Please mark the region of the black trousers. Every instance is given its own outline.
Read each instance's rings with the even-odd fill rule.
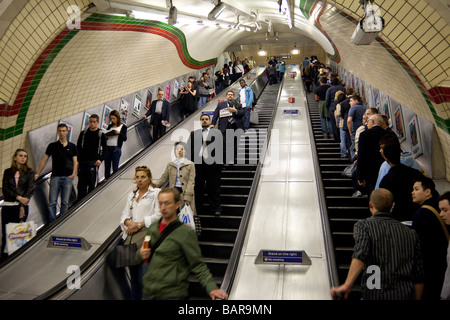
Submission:
[[[162,115],[160,114],[155,113],[154,116],[154,120],[152,120],[153,124],[153,126],[152,137],[154,142],[164,135],[166,131],[166,127],[161,123],[162,119]]]
[[[196,171],[194,192],[195,194],[195,202],[197,213],[209,213],[204,210],[205,198],[205,191],[207,191],[207,202],[209,205],[209,211],[213,213],[218,211],[221,212],[220,195],[221,176],[223,165],[221,164],[209,164],[203,163],[201,164],[195,164]]]
[[[79,168],[78,173],[78,180],[77,189],[78,193],[77,200],[80,200],[95,189],[97,182],[97,177],[98,167],[94,166],[83,166]]]

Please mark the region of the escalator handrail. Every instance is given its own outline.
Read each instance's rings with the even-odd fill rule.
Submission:
[[[312,136],[311,147],[312,157],[317,189],[319,200],[319,207],[322,223],[322,228],[324,237],[325,251],[327,259],[329,278],[331,287],[338,286],[339,279],[337,269],[334,247],[327,209],[322,176],[319,163],[317,149],[313,131],[311,119],[309,111],[311,110],[305,93],[305,98],[307,110],[306,115],[309,125],[308,127],[311,138]]]
[[[221,289],[229,294],[236,274],[239,258],[241,254],[242,248],[245,238],[249,222],[252,209],[261,175],[268,146],[275,117],[278,108],[273,108],[272,115],[267,131],[267,136],[261,150],[258,164],[255,173],[243,214],[240,225],[229,261],[226,270],[221,286]],[[281,93],[280,89],[276,100],[279,101]],[[282,83],[279,87],[282,88]]]

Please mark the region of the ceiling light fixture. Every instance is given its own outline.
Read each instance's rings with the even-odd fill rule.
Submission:
[[[171,25],[172,25],[176,24],[177,18],[177,11],[176,7],[172,5],[172,1],[170,1],[171,6],[169,10],[168,24]]]
[[[208,19],[210,20],[214,20],[218,18],[218,17],[223,11],[226,7],[225,3],[224,3],[220,1],[217,4],[211,11],[208,15]]]

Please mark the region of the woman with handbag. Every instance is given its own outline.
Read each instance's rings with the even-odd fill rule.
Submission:
[[[2,242],[0,255],[3,255],[6,244],[6,224],[11,223],[19,223],[26,220],[28,216],[28,205],[33,194],[35,186],[34,171],[27,166],[28,155],[27,151],[23,149],[17,149],[13,155],[11,167],[4,171],[2,183],[2,190],[4,197],[1,213],[2,223]]]
[[[140,166],[135,168],[135,175],[134,180],[137,186],[128,196],[126,204],[120,220],[120,226],[123,232],[122,240],[124,245],[136,244],[136,250],[140,248],[142,244],[148,228],[153,222],[158,221],[161,217],[158,200],[158,195],[160,191],[152,181],[152,175],[150,169],[145,166]],[[140,300],[142,292],[142,284],[141,280],[143,272],[143,265],[135,265],[133,264],[128,266],[130,272],[131,278],[132,293],[133,299]],[[136,251],[133,252],[133,258]]]

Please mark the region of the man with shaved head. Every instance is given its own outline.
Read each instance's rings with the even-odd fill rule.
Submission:
[[[355,245],[351,263],[347,278],[341,286],[331,288],[330,292],[332,296],[344,293],[344,298],[348,298],[352,287],[361,272],[363,272],[361,279],[362,300],[408,300],[421,299],[423,291],[423,263],[420,246],[420,241],[416,232],[392,217],[390,210],[393,204],[393,195],[389,190],[381,188],[375,190],[371,193],[369,205],[372,217],[358,221],[354,226],[354,233]]]

